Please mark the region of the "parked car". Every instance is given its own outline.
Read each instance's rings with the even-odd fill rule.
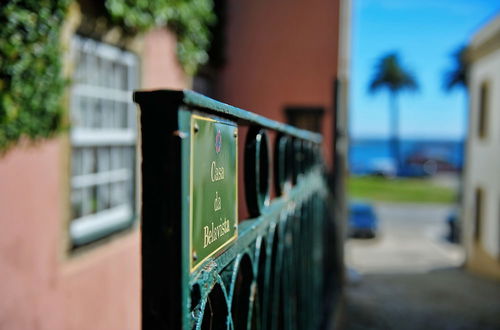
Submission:
[[[376,214],[372,205],[368,203],[360,202],[354,202],[349,205],[349,225],[348,231],[349,237],[356,238],[375,238],[378,226],[378,220]]]

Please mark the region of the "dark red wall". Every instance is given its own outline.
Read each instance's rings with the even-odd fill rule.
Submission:
[[[307,1],[291,0],[248,0],[246,1],[227,1],[226,30],[226,38],[225,43],[227,60],[221,71],[216,88],[216,98],[224,102],[264,115],[273,119],[285,122],[284,107],[289,106],[321,106],[326,109],[322,124],[322,133],[325,139],[324,154],[329,166],[331,166],[331,144],[333,129],[332,122],[333,84],[337,71],[339,12],[339,0],[311,0]]]

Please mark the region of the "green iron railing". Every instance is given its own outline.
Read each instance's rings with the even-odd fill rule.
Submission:
[[[144,330],[161,329],[325,329],[336,311],[341,280],[342,261],[339,257],[340,240],[336,224],[331,217],[330,202],[320,150],[322,139],[320,135],[285,125],[202,96],[190,91],[135,92],[134,99],[141,107],[142,155],[142,265],[143,289],[142,322]],[[198,222],[224,212],[219,228],[208,225],[198,228]],[[216,249],[209,246],[220,244]]]

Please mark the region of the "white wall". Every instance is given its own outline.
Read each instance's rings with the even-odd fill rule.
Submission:
[[[471,249],[473,242],[475,210],[475,190],[480,187],[483,191],[483,212],[480,244],[494,258],[500,257],[500,48],[477,60],[471,66],[469,80],[470,104],[469,127],[469,139],[467,151],[467,164],[465,182],[464,226],[466,248]],[[478,128],[479,120],[480,87],[485,81],[489,87],[486,126],[487,132],[485,138],[479,138]]]

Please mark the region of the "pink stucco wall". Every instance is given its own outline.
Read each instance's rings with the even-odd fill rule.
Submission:
[[[325,140],[325,159],[330,163],[331,155],[333,91],[333,83],[337,73],[339,15],[339,1],[331,0],[291,1],[284,2],[280,0],[257,0],[255,1],[228,1],[227,28],[226,46],[227,50],[227,61],[217,87],[217,97],[230,104],[259,113],[279,121],[286,121],[284,110],[285,106],[325,106],[325,114],[322,130]]]
[[[143,60],[142,64],[143,72],[143,81],[142,88],[149,89],[182,89],[187,88],[189,84],[189,80],[180,66],[176,54],[176,39],[175,34],[165,29],[159,28],[149,32],[145,37],[144,41]]]
[[[60,307],[60,295],[58,291],[57,270],[59,266],[60,247],[57,242],[63,242],[59,228],[63,225],[61,221],[61,211],[62,187],[60,161],[61,145],[57,140],[31,147],[20,147],[10,152],[1,159],[0,166],[0,253],[0,270],[2,278],[0,289],[2,296],[0,300],[0,327],[7,329],[48,329],[49,325],[60,329],[60,318],[47,310]]]
[[[69,181],[69,148],[65,137],[59,137],[32,146],[24,145],[15,148],[0,158],[0,329],[31,330],[45,329],[50,330],[78,330],[82,329],[103,330],[114,330],[140,329],[140,240],[138,227],[111,239],[92,246],[77,254],[67,253],[67,220]],[[186,88],[188,81],[175,59],[175,38],[169,32],[159,29],[146,36],[142,56],[143,88],[163,87]]]

